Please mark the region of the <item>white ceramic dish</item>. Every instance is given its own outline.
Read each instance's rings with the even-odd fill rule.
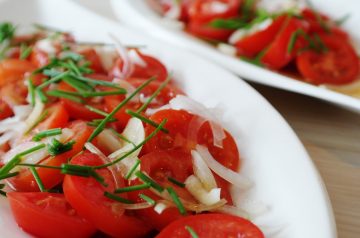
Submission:
[[[277,73],[251,64],[228,55],[224,54],[205,42],[198,39],[184,32],[180,29],[171,27],[167,24],[164,24],[164,20],[149,7],[145,0],[111,0],[112,5],[116,15],[123,23],[136,27],[143,31],[147,31],[151,35],[156,36],[165,41],[172,43],[190,50],[206,58],[215,62],[247,80],[278,88],[295,92],[314,97],[334,103],[343,106],[360,113],[360,99],[355,98],[326,89],[295,80],[283,75]],[[354,0],[335,1],[317,0],[310,1],[322,11],[336,18],[339,18],[349,13],[351,16],[345,24],[345,28],[353,35],[357,42],[360,42],[360,32],[357,31],[360,20],[360,1]],[[289,0],[276,0],[276,2],[283,1]],[[273,2],[273,0],[265,0]]]
[[[248,201],[262,202],[270,209],[253,221],[262,227],[266,233],[267,237],[271,237],[271,231],[282,230],[275,237],[280,238],[301,238],[311,236],[319,238],[336,238],[336,231],[332,211],[326,191],[318,174],[304,148],[294,133],[284,120],[262,96],[237,77],[217,66],[189,53],[181,51],[141,34],[137,34],[121,27],[117,24],[91,13],[75,3],[67,0],[60,1],[52,0],[11,0],[1,2],[0,9],[0,21],[9,20],[22,25],[35,22],[45,24],[56,28],[70,30],[79,40],[108,41],[109,32],[121,38],[125,44],[139,44],[147,46],[146,51],[157,56],[164,61],[169,69],[173,69],[175,78],[182,79],[179,83],[182,87],[191,97],[208,105],[219,103],[223,104],[225,123],[226,127],[236,136],[241,153],[244,159],[242,172],[253,180],[255,186],[248,195]],[[0,198],[0,225],[1,237],[12,238],[20,238],[29,237],[18,228],[12,216],[6,198]],[[238,194],[236,202],[242,202],[242,197]]]

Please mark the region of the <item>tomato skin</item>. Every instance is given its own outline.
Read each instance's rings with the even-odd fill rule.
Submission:
[[[88,178],[66,175],[63,184],[63,188],[66,198],[69,202],[77,211],[77,212],[90,221],[100,230],[113,237],[130,237],[128,238],[142,237],[150,231],[150,227],[145,223],[135,217],[126,214],[123,208],[118,205],[116,201],[111,200],[104,196],[105,191],[113,192],[115,187],[113,178],[109,170],[105,168],[96,171],[105,179],[105,182],[109,185],[106,188],[92,178]],[[87,152],[85,152],[73,158],[71,162],[72,164],[93,166],[102,165],[103,163],[99,156]]]
[[[233,31],[234,30],[221,29],[215,28],[211,26],[208,25],[208,23],[204,23],[196,21],[190,21],[186,28],[187,31],[191,34],[204,39],[206,40],[225,41],[229,38]]]
[[[77,142],[73,146],[72,150],[66,152],[62,154],[57,155],[44,160],[42,163],[49,166],[61,166],[61,164],[66,163],[68,160],[70,158],[82,151],[83,147],[91,133],[92,133],[92,129],[84,122],[80,121],[74,121],[69,124],[66,127],[74,131],[74,136],[72,139]],[[32,174],[29,170],[21,171],[19,175],[8,180],[16,191],[27,192],[35,192],[39,191],[37,184]],[[43,168],[37,168],[37,171],[46,189],[50,189],[56,186],[63,180],[64,176],[59,170]]]
[[[271,25],[265,29],[245,37],[236,42],[234,45],[236,48],[239,55],[241,55],[249,57],[253,57],[255,56],[268,46],[275,38],[277,34],[280,30],[286,18],[286,16],[285,15],[281,15],[274,19]]]
[[[0,120],[6,119],[7,118],[13,115],[13,112],[8,104],[0,98]]]
[[[90,68],[96,73],[101,74],[105,73],[105,71],[102,65],[101,59],[100,58],[95,49],[91,48],[89,48],[79,52],[80,54],[84,56],[85,60],[90,62]]]
[[[319,53],[312,51],[306,51],[298,55],[296,61],[298,69],[306,81],[317,85],[320,84],[331,84],[338,85],[350,83],[356,79],[360,73],[359,60],[353,47],[345,41],[340,38],[337,38],[331,35],[323,34],[320,37],[329,50],[323,53]]]
[[[249,221],[242,218],[230,215],[209,213],[211,214],[205,214],[190,216],[183,218],[172,223],[163,230],[155,238],[191,238],[192,236],[186,228],[188,226],[192,228],[199,237],[206,237],[217,238],[230,237],[253,238],[264,238],[264,234],[260,230],[259,228]]]
[[[49,238],[47,237],[60,238],[66,237],[73,238],[86,238],[94,234],[96,230],[94,226],[76,214],[75,210],[70,207],[62,194],[40,193],[29,193],[9,192],[7,195],[15,219],[19,226],[27,232],[38,237]]]
[[[69,115],[65,107],[59,103],[57,103],[53,105],[48,109],[48,117],[36,127],[35,131],[41,131],[56,128],[63,128],[68,123],[69,119]]]
[[[32,72],[35,68],[31,63],[25,60],[15,59],[5,59],[0,62],[0,88],[5,85],[14,82],[21,80],[23,80],[24,76],[24,74],[28,72]]]
[[[264,55],[262,56],[261,61],[263,64],[272,69],[276,70],[280,69],[288,64],[295,56],[298,49],[303,48],[306,44],[301,37],[297,38],[294,48],[292,52],[288,52],[288,46],[290,42],[291,37],[296,31],[301,29],[305,32],[307,32],[309,27],[306,21],[301,20],[294,17],[289,17],[285,20],[284,24],[274,40],[269,46]]]

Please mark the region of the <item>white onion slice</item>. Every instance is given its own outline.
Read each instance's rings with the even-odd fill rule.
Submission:
[[[40,40],[36,42],[35,47],[48,54],[50,54],[55,55],[57,52],[57,50],[53,43],[53,41],[48,38],[47,38]]]
[[[119,71],[120,75],[116,75],[117,77],[121,79],[125,79],[129,77],[131,74],[133,69],[133,65],[129,57],[127,49],[120,41],[118,38],[111,34],[110,35],[110,36],[114,43],[116,47],[116,50],[123,61],[123,65],[122,70]]]
[[[268,18],[261,22],[255,24],[249,29],[245,29],[241,28],[235,31],[229,38],[229,43],[233,45],[237,43],[240,40],[249,35],[251,35],[263,30],[264,30],[270,26],[273,22],[274,21],[270,18]]]
[[[109,129],[104,129],[97,137],[100,148],[105,148],[110,151],[113,152],[118,150],[123,147],[123,144],[115,134]]]
[[[26,125],[25,131],[29,130],[36,122],[41,115],[45,107],[44,103],[41,101],[39,97],[36,97],[35,100],[35,105],[32,112],[31,113],[25,121]]]
[[[107,71],[108,71],[111,69],[115,62],[118,55],[112,46],[99,46],[94,48],[96,52],[100,59],[102,67]]]
[[[221,52],[227,55],[232,56],[236,56],[237,52],[236,48],[233,46],[228,44],[220,43],[217,45],[217,49]]]
[[[152,115],[159,111],[168,109],[172,109],[171,108],[169,104],[167,104],[160,107],[156,108],[147,108],[146,112],[144,113],[148,116],[151,116]]]
[[[198,152],[194,150],[191,151],[193,166],[194,174],[200,181],[205,190],[209,191],[213,189],[217,188],[216,180],[215,179],[211,171]]]
[[[128,52],[129,57],[132,62],[133,63],[144,68],[148,65],[147,64],[141,57],[138,53],[137,50],[134,49],[130,49]]]
[[[197,145],[196,148],[197,152],[201,155],[202,158],[212,171],[217,174],[224,179],[237,187],[241,189],[245,189],[249,188],[252,184],[248,179],[238,173],[235,172],[225,167],[213,158],[213,157],[210,153],[207,148],[201,145]]]
[[[207,205],[212,205],[220,201],[220,195],[221,189],[219,188],[214,188],[209,191],[205,190],[201,182],[196,176],[192,175],[186,179],[185,184],[186,189],[202,204]]]
[[[170,19],[174,20],[178,20],[180,18],[181,12],[181,7],[178,1],[179,0],[171,0],[167,2],[170,4],[170,8],[164,15],[164,17]]]
[[[163,211],[169,207],[170,207],[168,202],[157,202],[157,203],[154,208],[154,211],[158,213],[158,214],[162,214]]]

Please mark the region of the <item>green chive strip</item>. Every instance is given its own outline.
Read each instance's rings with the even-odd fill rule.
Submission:
[[[151,205],[155,206],[154,205],[156,204],[155,200],[153,200],[153,199],[149,197],[144,194],[139,194],[139,197]]]
[[[135,191],[147,189],[151,187],[152,186],[148,183],[144,183],[144,184],[137,185],[116,189],[114,193],[123,193]]]
[[[137,171],[135,174],[139,179],[146,183],[152,185],[150,186],[159,192],[161,192],[165,189],[162,186],[152,179],[142,172],[141,171]]]
[[[146,81],[139,87],[130,95],[124,99],[121,103],[116,106],[111,113],[108,114],[105,118],[92,133],[88,140],[90,142],[104,129],[108,121],[125,105],[140,91],[145,87],[152,81],[156,78],[155,77],[151,77],[150,79]]]
[[[41,168],[54,169],[61,170],[62,168],[63,167],[57,166],[51,166],[39,164],[35,164],[23,163],[19,163],[18,166],[30,167]]]
[[[80,98],[76,96],[74,96],[68,92],[67,91],[55,90],[49,90],[51,91],[47,91],[47,95],[56,97],[65,98],[75,102],[83,104],[84,103],[86,102]]]
[[[173,201],[177,207],[180,213],[180,214],[185,215],[187,214],[186,210],[183,205],[174,189],[172,187],[168,187],[167,190]]]
[[[105,187],[109,186],[108,185],[105,181],[105,179],[97,173],[94,169],[94,167],[88,166],[84,166],[69,164],[62,164],[61,167],[61,173],[71,175],[83,177],[91,177],[93,178]]]
[[[156,128],[157,127],[160,125],[155,122],[145,117],[138,113],[132,111],[128,109],[127,108],[126,113],[132,116],[133,117],[137,118],[146,123]],[[161,128],[161,131],[166,132],[164,133],[169,133],[169,131],[165,128]]]
[[[133,204],[134,202],[125,198],[120,197],[114,194],[110,193],[106,191],[104,192],[104,196],[112,200],[114,200],[121,203],[128,204]]]
[[[133,166],[128,172],[125,176],[124,178],[128,180],[129,179],[130,179],[136,169],[137,169],[141,162],[141,160],[137,159],[134,165]]]
[[[1,180],[17,176],[19,173],[20,172],[14,172],[12,173],[8,173],[4,175],[0,175],[0,180]],[[1,187],[0,189],[2,189]]]
[[[49,144],[47,144],[47,149],[50,155],[55,156],[66,152],[71,150],[73,146],[75,143],[75,141],[73,140],[66,143],[63,143],[58,140],[54,138],[53,138]]]
[[[40,123],[46,118],[48,114],[48,110],[45,110],[38,118],[35,122],[34,125],[33,125],[24,133],[27,134]]]
[[[27,80],[28,86],[28,90],[30,98],[30,104],[31,106],[35,106],[35,87],[31,79],[29,79]]]
[[[43,89],[37,88],[36,87],[35,91],[39,98],[40,98],[41,102],[46,103],[48,100],[47,96],[46,96],[42,90]]]
[[[35,167],[30,167],[30,171],[31,171],[36,182],[39,188],[40,192],[46,192],[45,186],[44,185]]]
[[[34,141],[39,141],[44,138],[51,136],[53,136],[62,134],[62,129],[60,128],[53,128],[55,129],[51,129],[43,131],[42,131],[36,134],[32,139]]]
[[[99,169],[114,165],[115,164],[122,160],[126,158],[140,148],[146,143],[154,136],[157,134],[167,121],[167,119],[164,119],[156,129],[143,141],[137,145],[131,150],[126,153],[122,156],[114,160],[113,161],[103,165],[97,166],[96,166],[93,168]]]
[[[147,107],[152,101],[155,97],[157,97],[160,92],[166,87],[169,82],[171,78],[171,75],[168,76],[168,77],[157,89],[148,99],[148,100],[135,112],[140,113],[146,109]]]
[[[51,78],[38,86],[37,88],[42,89],[51,84],[54,83],[58,82],[60,80],[65,77],[69,76],[70,72],[69,71],[65,71],[65,72],[58,73],[57,75]]]
[[[32,47],[28,46],[25,45],[27,44],[21,44],[20,49],[20,57],[18,57],[22,60],[24,60],[28,58],[32,51]]]
[[[96,113],[105,117],[108,116],[108,113],[105,112],[99,109],[89,105],[86,105],[84,106],[92,112]]]
[[[126,90],[124,89],[120,89],[122,90],[110,91],[106,91],[88,92],[83,91],[79,92],[64,91],[60,90],[52,90],[57,92],[73,96],[78,96],[86,98],[91,97],[105,96],[114,95],[126,94]]]
[[[109,128],[114,134],[122,140],[128,143],[134,145],[132,146],[136,146],[136,145],[135,143],[131,141],[127,138],[121,134],[116,131],[115,129],[111,128]]]
[[[81,81],[92,84],[97,85],[105,86],[108,87],[115,88],[123,90],[125,90],[117,84],[116,83],[108,82],[106,81],[93,79],[81,76],[73,75],[72,73],[71,77],[80,81]]]
[[[192,238],[199,238],[199,237],[195,231],[191,227],[186,225],[185,228],[190,234]]]
[[[90,85],[84,82],[74,79],[70,77],[66,77],[62,80],[65,82],[75,89],[79,92],[88,91],[93,91],[96,89]]]
[[[185,184],[179,181],[172,177],[168,177],[168,181],[169,181],[174,184],[180,187],[184,188],[185,186]]]
[[[45,144],[40,144],[36,146],[35,146],[15,155],[13,158],[0,169],[0,176],[8,174],[17,164],[21,162],[21,157],[22,157],[29,154],[41,149],[45,147]]]

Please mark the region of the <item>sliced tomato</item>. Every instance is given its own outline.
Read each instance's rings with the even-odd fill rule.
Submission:
[[[82,151],[83,147],[91,133],[92,129],[84,122],[80,121],[75,121],[65,126],[70,129],[74,132],[74,136],[70,139],[75,141],[72,150],[66,152],[52,157],[50,157],[41,162],[41,164],[51,166],[61,166],[61,164],[65,163],[72,157]],[[39,191],[37,184],[31,172],[28,169],[20,171],[19,175],[8,180],[16,191],[26,192],[31,191]],[[37,168],[37,171],[46,189],[50,189],[62,182],[64,176],[58,170],[46,168]]]
[[[31,72],[36,69],[35,68],[33,64],[25,60],[15,59],[5,59],[0,62],[0,87],[1,87],[5,85],[16,81],[23,80],[25,73],[30,72]]]
[[[38,68],[42,67],[48,64],[49,62],[49,57],[47,53],[35,47],[34,47],[30,55],[30,60],[32,64]]]
[[[197,203],[187,190],[172,183],[167,179],[170,177],[175,178],[177,181],[184,182],[186,178],[193,174],[192,161],[191,154],[180,149],[172,149],[174,150],[159,151],[155,151],[147,154],[141,157],[141,170],[145,172],[153,179],[165,188],[170,187],[174,188],[179,197],[183,198],[187,201]],[[155,229],[160,230],[175,220],[184,216],[180,214],[178,208],[174,207],[165,209],[161,214],[156,213],[153,207],[150,208],[138,210],[137,213],[140,217],[151,224]],[[144,194],[156,200],[161,199],[152,192],[148,190],[141,190],[129,194],[130,198],[139,202],[145,202],[139,198],[139,194]],[[142,184],[137,179],[130,185]]]
[[[295,32],[299,30],[303,30],[304,32],[308,32],[308,25],[306,21],[294,17],[288,16],[283,25],[282,28],[272,43],[268,47],[265,53],[261,58],[261,62],[270,68],[276,70],[280,69],[288,64],[295,56],[298,50],[306,46],[306,42],[304,40],[301,36],[297,37],[296,41],[293,48],[292,52],[288,52],[288,47],[290,43],[292,37]]]
[[[249,57],[254,57],[264,49],[273,41],[283,25],[286,19],[286,15],[282,15],[277,17],[277,18],[273,20],[272,24],[265,29],[244,37],[235,43],[234,45],[236,48],[239,55],[241,55]]]
[[[13,112],[9,105],[0,98],[0,120],[6,119],[7,118],[13,115]]]
[[[189,15],[190,21],[196,20],[198,22],[207,23],[212,20],[217,19],[224,19],[238,16],[242,0],[193,0],[189,5]]]
[[[119,203],[104,196],[105,191],[113,192],[115,187],[115,183],[110,171],[105,168],[96,171],[105,179],[105,182],[109,185],[106,188],[95,180],[96,179],[66,175],[64,180],[63,187],[65,195],[70,204],[75,208],[77,212],[90,221],[100,230],[113,237],[143,237],[150,231],[150,227],[145,223],[133,216],[127,214]],[[72,159],[71,164],[93,166],[102,165],[103,163],[99,156],[87,152],[85,152]]]
[[[56,128],[62,128],[68,123],[69,119],[69,115],[67,111],[63,105],[59,103],[56,103],[47,109],[48,115],[45,120],[38,125],[35,130],[36,131],[41,131]]]
[[[234,30],[223,29],[215,28],[211,26],[207,23],[199,22],[194,20],[189,22],[186,28],[187,31],[191,34],[204,39],[207,40],[214,41],[227,41],[227,40],[233,32]]]
[[[84,104],[76,102],[73,101],[66,98],[61,98],[61,102],[69,113],[71,118],[76,119],[80,119],[90,121],[94,119],[99,119],[104,117],[92,111],[85,107],[85,105],[89,105],[103,111],[105,110],[105,106],[103,98],[90,98],[83,98],[83,99],[86,103]],[[100,80],[109,81],[109,77],[105,75],[101,74],[90,74],[92,75],[87,75],[87,77],[94,79]],[[66,83],[62,81],[59,85],[59,90],[74,92],[76,90]]]
[[[238,217],[230,215],[222,214],[213,214],[206,214],[190,216],[183,218],[172,223],[163,230],[161,232],[156,238],[188,238],[193,237],[189,231],[189,228],[193,230],[199,237],[230,237],[253,238],[264,238],[265,236],[258,227],[249,221],[245,219]]]
[[[94,70],[94,73],[102,74],[106,72],[105,71],[102,65],[101,59],[94,48],[90,48],[80,51],[79,53],[84,56],[85,60],[91,63],[90,66],[91,69]]]
[[[351,45],[342,39],[331,36],[331,35],[324,34],[320,36],[328,50],[324,52],[320,53],[310,50],[304,52],[298,55],[296,62],[298,69],[306,81],[315,84],[333,84],[338,85],[350,83],[355,80],[356,80],[359,75],[359,59],[355,51]]]
[[[63,194],[45,193],[36,192],[30,193],[9,192],[7,195],[13,214],[17,223],[23,230],[37,237],[46,237],[61,238],[65,237],[74,238],[86,238],[94,234],[96,230],[94,226],[78,215],[76,211],[67,203]]]
[[[167,69],[166,68],[162,62],[161,62],[157,59],[148,55],[144,54],[137,50],[137,53],[147,66],[143,66],[138,64],[134,64],[134,67],[132,72],[130,76],[133,78],[148,79],[151,77],[156,77],[156,81],[165,81],[168,75]],[[123,65],[123,61],[120,57],[115,63],[111,70],[110,70],[109,74],[114,77],[119,77],[119,75],[121,75]]]

